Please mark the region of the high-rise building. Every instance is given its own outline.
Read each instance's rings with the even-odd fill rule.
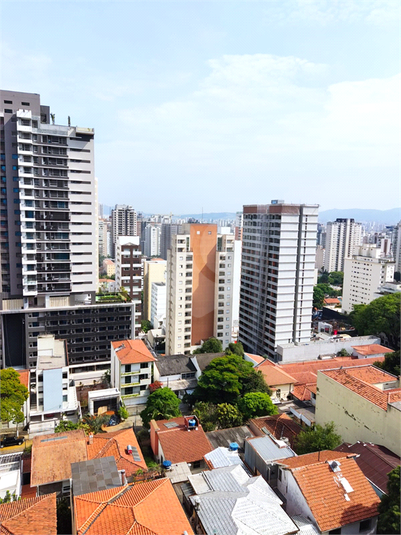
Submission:
[[[352,257],[344,259],[344,278],[342,302],[342,308],[344,312],[351,313],[355,305],[362,304],[368,304],[376,298],[375,294],[385,283],[392,282],[394,278],[395,265],[392,256],[383,256],[382,250],[375,245],[364,245],[356,249]]]
[[[395,271],[397,272],[401,272],[401,221],[400,221],[393,231],[393,254],[395,262]]]
[[[98,237],[99,251],[99,255],[107,257],[109,255],[108,242],[108,221],[104,219],[99,218],[98,223]]]
[[[157,329],[161,327],[166,321],[166,284],[159,282],[152,283],[151,306],[151,321],[153,328]]]
[[[173,236],[171,248],[168,252],[167,269],[167,321],[166,354],[188,353],[197,347],[210,337],[217,337],[225,347],[231,342],[232,326],[234,251],[234,235],[217,235],[217,225],[209,224],[190,224],[182,226],[181,233]]]
[[[144,260],[143,265],[143,318],[152,321],[151,310],[152,283],[166,283],[167,261],[160,258],[154,258],[150,260]]]
[[[267,356],[275,358],[275,350],[278,344],[306,342],[310,340],[315,260],[318,205],[300,205],[286,204],[282,201],[272,201],[271,205],[249,205],[244,207],[240,301],[239,338],[248,352]]]
[[[82,373],[92,377],[95,370],[99,377],[110,364],[110,339],[133,337],[133,303],[100,301],[95,295],[98,281],[98,229],[96,181],[94,175],[94,129],[74,126],[55,124],[55,115],[50,113],[50,107],[41,105],[39,94],[0,91],[0,156],[1,160],[0,223],[1,283],[0,310],[0,366],[35,367],[37,358],[37,337],[43,334],[52,334],[57,338],[66,339],[70,364]]]
[[[115,207],[112,211],[111,219],[112,221],[112,240],[113,248],[112,255],[114,259],[116,252],[115,250],[118,236],[137,236],[137,213],[131,206],[125,205],[115,205]]]
[[[236,215],[234,231],[235,236],[235,240],[242,240],[243,219],[243,213],[241,212],[237,212]]]
[[[167,261],[167,252],[171,245],[171,236],[177,234],[179,231],[179,225],[171,223],[164,223],[161,225],[160,248],[160,257]]]
[[[160,243],[161,225],[158,223],[154,223],[152,222],[147,224],[144,231],[144,255],[148,257],[160,256]]]
[[[354,219],[337,218],[335,222],[331,222],[327,223],[326,233],[325,256],[324,267],[325,271],[330,272],[339,271],[344,272],[344,259],[352,256],[354,249],[362,244],[362,225],[359,223],[355,223]]]

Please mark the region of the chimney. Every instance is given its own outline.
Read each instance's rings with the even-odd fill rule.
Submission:
[[[93,443],[93,435],[91,432],[89,435],[89,439],[88,441],[89,445],[92,445]]]
[[[125,473],[125,469],[122,469],[118,471],[120,476],[121,485],[124,486],[127,484]]]

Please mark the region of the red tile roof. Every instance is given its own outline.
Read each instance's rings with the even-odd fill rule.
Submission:
[[[152,355],[145,344],[142,340],[125,340],[121,341],[116,341],[111,343],[116,353],[117,357],[122,364],[132,364],[146,362],[152,362],[156,360]]]
[[[324,303],[327,304],[334,304],[336,305],[341,304],[340,300],[337,298],[324,298]]]
[[[251,358],[254,362],[259,363],[263,362],[265,359],[265,357],[248,353],[244,353],[247,355]]]
[[[204,455],[213,450],[201,425],[199,424],[198,429],[189,431],[185,425],[183,416],[169,420],[159,420],[155,422],[156,426],[156,434],[163,451],[165,460],[169,460],[173,463],[185,462],[189,463],[202,460]],[[178,424],[178,427],[169,428],[165,427],[166,422],[174,422]]]
[[[401,458],[394,453],[383,446],[369,443],[358,442],[352,445],[344,443],[337,447],[336,451],[349,453],[351,452],[357,454],[355,460],[358,465],[366,477],[383,492],[387,492],[388,473],[401,464]]]
[[[334,473],[327,462],[320,462],[292,468],[291,471],[316,521],[321,532],[324,532],[377,516],[380,500],[353,458],[339,458],[340,471]],[[353,490],[347,492],[343,486],[341,478],[345,478]],[[304,455],[293,459],[299,459]]]
[[[309,465],[328,461],[350,457],[354,457],[353,453],[348,452],[348,453],[336,451],[326,450],[322,450],[324,451],[315,452],[294,457],[290,458],[285,458],[274,462],[280,463],[290,469],[296,469],[294,468],[304,467]]]
[[[0,534],[10,535],[57,535],[56,493],[38,497],[34,497],[4,504],[0,504]]]
[[[388,403],[399,401],[401,400],[401,388],[388,389],[384,391],[364,381],[364,378],[368,378],[369,372],[363,369],[366,367],[362,367],[350,372],[349,374],[349,369],[345,368],[334,370],[326,370],[320,372],[336,381],[345,387],[386,411],[387,409]],[[394,381],[394,376],[383,372],[389,377],[388,381]]]
[[[373,355],[390,353],[394,352],[393,350],[384,346],[377,344],[369,344],[371,345],[357,346],[352,346],[354,350],[358,353],[362,355]]]
[[[270,386],[282,385],[287,384],[292,384],[296,382],[294,378],[283,370],[281,366],[275,364],[268,360],[264,360],[261,364],[258,364],[255,368],[263,373],[266,383]]]
[[[251,419],[250,423],[257,427],[257,428],[263,432],[263,428],[265,428],[277,439],[288,438],[291,448],[294,444],[294,441],[296,437],[302,430],[301,426],[294,421],[286,414],[280,414],[267,417],[263,417]]]
[[[26,369],[22,370],[17,370],[21,384],[23,384],[29,391],[29,384],[30,370]]]
[[[82,495],[74,498],[76,520],[78,535],[107,535],[111,534],[118,535],[181,535],[186,531],[189,535],[193,535],[193,531],[177,497],[169,479],[163,478],[108,490]]]
[[[125,469],[126,476],[130,478],[138,469],[147,470],[147,466],[133,430],[131,428],[107,433],[103,433],[93,436],[93,443],[89,445],[89,436],[86,439],[88,455],[88,459],[98,458],[112,456],[115,458],[118,470]],[[128,454],[126,449],[128,444],[136,448],[141,458],[141,461],[134,461],[132,454]]]

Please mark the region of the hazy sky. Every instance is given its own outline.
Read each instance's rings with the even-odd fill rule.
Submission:
[[[267,203],[276,197],[291,202],[319,203],[322,210],[333,208],[393,208],[400,205],[399,172],[400,113],[399,0],[259,0],[234,2],[222,0],[140,1],[3,1],[1,11],[1,88],[39,93],[43,104],[49,104],[58,124],[66,124],[69,115],[73,125],[95,127],[95,164],[99,185],[99,201],[109,205],[127,203],[144,212],[194,213],[239,210],[244,203]]]

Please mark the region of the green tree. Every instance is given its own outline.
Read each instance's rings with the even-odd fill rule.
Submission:
[[[228,428],[239,426],[242,424],[243,418],[241,413],[237,407],[233,405],[226,403],[221,404],[217,405],[216,412],[216,420],[219,428],[223,429]]]
[[[336,433],[334,422],[330,422],[322,426],[318,424],[308,428],[300,432],[295,441],[295,452],[299,455],[325,450],[332,450],[341,444],[342,441],[341,436]]]
[[[327,271],[323,271],[321,275],[319,276],[318,280],[318,284],[323,283],[328,283],[329,281],[329,273]]]
[[[201,347],[193,351],[193,354],[212,353],[219,353],[223,352],[223,350],[221,342],[217,339],[212,337],[207,340],[203,343]]]
[[[98,434],[103,432],[102,427],[107,424],[110,419],[110,416],[106,415],[95,416],[88,413],[82,419],[82,424],[86,425],[88,430],[94,434]]]
[[[373,362],[375,366],[384,370],[394,375],[399,376],[400,374],[400,350],[390,353],[385,354],[383,363],[379,361]]]
[[[350,315],[350,319],[353,325],[356,329],[359,335],[373,335],[380,336],[384,344],[388,345],[395,350],[400,350],[400,315],[401,293],[395,293],[380,297],[367,305],[355,305],[353,311]]]
[[[0,370],[0,375],[1,393],[0,397],[1,401],[1,420],[4,422],[12,422],[16,424],[18,429],[18,424],[23,423],[24,419],[23,406],[29,395],[29,391],[20,381],[20,377],[17,371],[12,368],[8,368]]]
[[[313,288],[319,288],[324,294],[324,296],[335,297],[336,297],[341,294],[341,292],[332,288],[329,284],[323,283],[319,283]]]
[[[193,410],[194,415],[197,416],[205,432],[211,431],[215,430],[216,426],[217,419],[216,412],[216,405],[212,404],[213,403],[199,401],[199,402],[195,403]]]
[[[170,388],[164,387],[166,388],[159,388],[149,395],[145,409],[140,414],[144,427],[149,428],[149,424],[152,419],[156,420],[169,419],[181,416],[181,413],[179,409],[180,401],[179,399]]]
[[[273,404],[269,395],[265,393],[259,392],[251,392],[246,394],[239,400],[238,404],[238,408],[243,416],[244,420],[248,420],[251,418],[268,415],[278,414],[277,407]]]
[[[233,355],[238,355],[242,357],[244,356],[244,350],[243,346],[241,342],[236,342],[238,343],[230,343],[226,349],[225,350],[226,355],[235,354]]]
[[[6,490],[6,492],[4,498],[0,498],[0,504],[4,503],[8,503],[21,500],[21,497],[17,497],[17,496],[15,493],[15,491],[12,495],[9,490]]]
[[[246,361],[238,355],[226,355],[215,359],[206,367],[198,381],[198,384],[192,396],[195,401],[206,401],[216,404],[223,403],[236,404],[240,396],[251,391],[264,391],[269,390],[261,373],[253,368],[252,363]]]
[[[381,502],[378,509],[379,511],[379,516],[377,529],[377,533],[385,535],[390,534],[390,535],[395,534],[397,535],[401,533],[400,518],[401,518],[400,511],[400,466],[398,466],[388,474],[387,494],[384,494],[381,498]]]
[[[68,431],[79,429],[80,425],[80,423],[73,423],[72,421],[68,420],[61,420],[57,426],[55,428],[55,433],[62,433]]]
[[[346,349],[341,349],[338,353],[337,351],[337,356],[350,356],[350,352],[349,354]]]
[[[328,283],[333,285],[336,286],[341,286],[343,285],[344,273],[342,272],[336,271],[338,272],[330,272],[328,279]]]
[[[323,290],[318,285],[313,288],[313,307],[320,310],[323,307],[325,294]]]
[[[149,330],[153,329],[153,325],[152,324],[149,320],[145,319],[141,321],[141,327],[142,331],[146,334]]]

